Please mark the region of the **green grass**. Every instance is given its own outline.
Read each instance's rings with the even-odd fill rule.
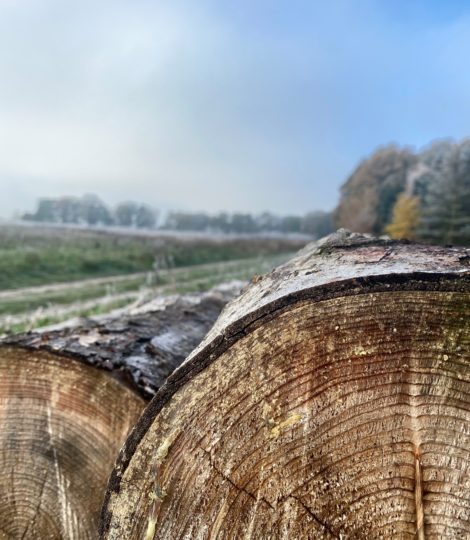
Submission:
[[[107,313],[112,310],[126,306],[130,302],[127,300],[116,300],[110,302],[103,306],[99,305],[89,309],[78,309],[75,311],[69,313],[67,318],[78,317],[89,317]],[[0,322],[0,335],[3,333],[8,333],[12,334],[26,331],[30,329],[29,324],[22,322],[17,324],[9,325],[7,329]],[[62,322],[65,318],[60,315],[55,316],[38,317],[34,323],[37,328]]]
[[[291,254],[277,254],[275,255],[188,267],[160,271],[157,279],[148,280],[145,276],[133,276],[117,281],[110,280],[104,283],[90,285],[88,282],[64,284],[59,290],[17,291],[14,298],[0,303],[0,334],[18,332],[52,324],[77,316],[84,317],[103,314],[132,302],[140,295],[150,299],[163,294],[185,293],[207,290],[216,285],[233,279],[248,280],[255,274],[265,273],[286,260]],[[117,297],[126,293],[126,298]],[[40,308],[47,311],[36,311]]]
[[[304,245],[304,241],[290,238],[247,238],[227,237],[223,239],[217,238],[194,238],[189,239],[174,237],[145,237],[111,234],[102,232],[62,229],[13,226],[2,225],[0,229],[0,290],[19,288],[62,282],[126,274],[152,270],[154,264],[157,258],[164,265],[175,268],[194,265],[271,255],[295,251]],[[61,302],[60,298],[53,301]]]
[[[75,242],[70,245],[46,246],[19,246],[9,249],[0,250],[0,289],[18,288],[56,282],[65,282],[89,278],[130,273],[151,269],[155,256],[155,252],[151,247],[140,244],[127,243],[114,245],[110,241],[95,242]]]
[[[85,285],[79,289],[71,288],[56,292],[50,292],[39,294],[25,294],[22,298],[9,300],[2,300],[0,303],[0,315],[13,315],[24,312],[33,310],[50,305],[65,305],[74,302],[83,301],[104,296],[108,294],[114,294],[136,290],[145,285],[145,279],[141,278],[132,278],[130,277],[128,281],[115,283],[111,282],[105,285]]]

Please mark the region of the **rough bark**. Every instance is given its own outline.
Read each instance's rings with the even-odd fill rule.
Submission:
[[[469,301],[470,279],[468,250],[401,243],[350,234],[343,231],[303,250],[295,259],[255,282],[236,300],[228,305],[207,337],[157,393],[124,445],[109,484],[102,516],[102,537],[107,539],[214,538],[462,538],[470,536],[470,444]]]
[[[166,377],[200,341],[217,317],[226,301],[240,288],[235,284],[231,288],[215,290],[209,293],[166,298],[117,315],[54,330],[13,336],[0,343],[0,540],[23,539],[93,539],[98,537],[100,511],[107,482],[120,447],[141,413],[149,396],[153,395]]]
[[[200,342],[214,323],[227,301],[233,298],[240,290],[242,283],[237,281],[217,287],[208,292],[164,297],[129,310],[120,310],[114,315],[88,319],[75,320],[71,325],[59,325],[57,329],[13,335],[1,342],[31,350],[44,350],[73,358],[92,366],[103,369],[147,399],[151,398],[173,370],[180,365],[189,354]]]

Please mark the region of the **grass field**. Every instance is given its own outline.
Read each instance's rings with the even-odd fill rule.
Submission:
[[[255,274],[265,273],[285,260],[306,242],[298,238],[259,238],[162,235],[148,236],[117,235],[94,231],[43,229],[0,226],[0,334],[23,331],[60,322],[73,317],[103,314],[120,307],[160,295],[206,290],[217,284],[235,279],[247,281]]]
[[[152,271],[156,264],[161,268],[175,268],[256,257],[261,257],[296,251],[306,243],[305,238],[285,237],[263,237],[175,235],[156,233],[152,235],[120,234],[103,231],[93,231],[51,227],[12,226],[0,225],[0,290],[12,289],[93,278]]]
[[[0,334],[19,332],[60,322],[73,317],[82,317],[102,314],[135,302],[149,300],[157,296],[206,290],[220,283],[233,280],[248,280],[255,274],[265,273],[286,260],[288,254],[276,255],[186,267],[159,271],[158,277],[151,273],[90,280],[6,291],[0,292]]]

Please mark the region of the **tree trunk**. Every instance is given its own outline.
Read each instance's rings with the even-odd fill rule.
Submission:
[[[232,296],[235,289],[169,299],[144,306],[131,312],[49,332],[31,333],[11,337],[0,344],[0,539],[93,539],[98,537],[100,511],[107,481],[120,447],[141,413],[147,400],[169,374],[201,340],[219,314],[228,296]]]
[[[229,304],[205,340],[159,390],[124,446],[110,480],[103,510],[102,534],[105,539],[262,538],[462,538],[470,536],[470,449],[469,296],[469,250],[400,243],[351,234],[342,231],[304,249],[296,258],[263,278],[258,278],[237,300]]]

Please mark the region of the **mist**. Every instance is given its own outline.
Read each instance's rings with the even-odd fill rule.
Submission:
[[[410,2],[336,1],[327,3],[264,1],[221,5],[217,2],[88,1],[73,3],[45,0],[0,3],[0,217],[33,209],[37,198],[95,193],[111,205],[126,199],[141,200],[163,209],[297,213],[335,207],[339,187],[361,159],[382,143],[396,142],[418,148],[435,138],[466,136],[470,119],[470,74],[465,64],[470,51],[470,7],[458,2]]]

